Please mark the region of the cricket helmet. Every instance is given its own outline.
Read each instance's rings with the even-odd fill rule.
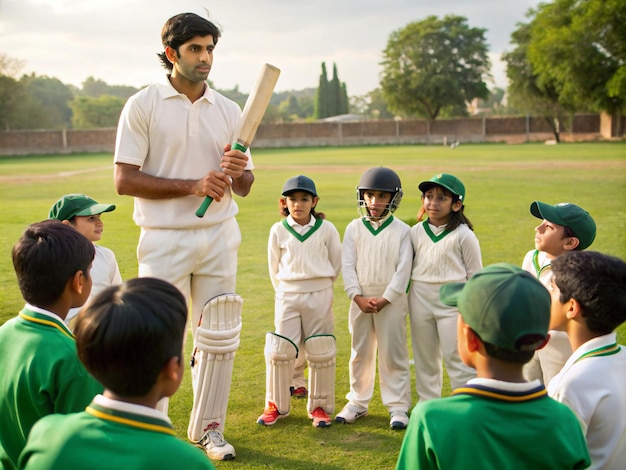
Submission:
[[[356,190],[358,207],[358,210],[361,216],[370,217],[363,195],[365,190],[371,190],[387,192],[392,194],[391,200],[387,206],[387,211],[384,217],[388,217],[399,207],[403,194],[400,179],[396,172],[388,168],[382,166],[369,169],[362,175]]]

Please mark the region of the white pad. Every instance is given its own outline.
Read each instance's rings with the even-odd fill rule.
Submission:
[[[243,299],[236,294],[223,294],[210,299],[204,306],[198,327],[194,336],[194,350],[191,365],[194,400],[188,428],[188,436],[191,441],[198,442],[207,431],[216,429],[223,433],[230,389],[235,352],[239,348]]]
[[[266,335],[265,353],[266,363],[266,403],[273,402],[276,406],[280,414],[288,414],[291,400],[290,385],[294,370],[294,366],[295,360],[298,354],[298,348],[291,340],[285,337],[274,333],[268,332]]]
[[[329,334],[311,336],[305,339],[304,343],[309,369],[309,394],[307,406],[307,411],[310,413],[319,407],[323,408],[329,416],[334,412],[335,400],[335,381],[336,359],[336,340],[334,336]]]

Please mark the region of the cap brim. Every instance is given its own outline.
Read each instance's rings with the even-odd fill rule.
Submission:
[[[418,189],[423,192],[425,192],[432,187],[437,185],[439,184],[431,181],[424,181],[418,185]]]
[[[95,215],[100,214],[104,212],[109,212],[115,210],[116,206],[111,204],[95,204],[76,213],[75,216],[84,216]]]
[[[294,189],[290,189],[282,193],[282,196],[287,196],[293,193],[298,192],[304,192],[310,194],[314,197],[317,197],[317,194],[313,193],[311,190],[303,188],[296,188]]]
[[[547,220],[553,223],[560,225],[567,225],[558,214],[554,206],[542,202],[536,201],[531,203],[530,210],[531,214],[537,218]]]
[[[459,296],[465,285],[465,283],[449,283],[441,286],[439,292],[440,299],[445,305],[450,306],[457,306]]]

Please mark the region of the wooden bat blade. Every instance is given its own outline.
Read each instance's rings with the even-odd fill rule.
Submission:
[[[280,74],[280,69],[270,64],[265,63],[262,67],[254,87],[247,100],[243,110],[239,128],[235,136],[239,144],[248,148],[252,142],[262,119],[268,106],[276,84]]]
[[[236,141],[232,143],[232,148],[236,148],[245,152],[252,142],[265,112],[268,106],[280,73],[280,69],[268,63],[263,65],[253,89],[249,95],[243,110],[239,126],[235,135]],[[201,205],[195,213],[197,217],[203,217],[213,201],[212,197],[206,196]]]

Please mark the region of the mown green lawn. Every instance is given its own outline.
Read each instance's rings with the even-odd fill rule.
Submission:
[[[265,391],[264,334],[273,328],[273,291],[267,274],[266,245],[270,226],[279,219],[277,201],[285,179],[303,173],[315,179],[320,197],[319,207],[342,233],[350,220],[357,217],[355,188],[363,171],[371,166],[389,166],[400,174],[405,195],[396,216],[413,225],[421,199],[416,185],[439,172],[454,173],[467,186],[466,214],[473,223],[481,245],[484,264],[505,261],[520,265],[525,252],[533,248],[534,227],[540,222],[529,214],[529,205],[534,199],[553,204],[567,201],[580,205],[591,213],[598,225],[597,239],[590,248],[626,259],[626,143],[587,143],[550,146],[539,144],[509,145],[502,144],[466,145],[453,149],[437,146],[378,146],[339,148],[260,150],[254,152],[256,182],[249,197],[238,199],[243,240],[240,251],[238,293],[245,299],[241,345],[237,353],[225,435],[239,453],[235,462],[217,463],[218,468],[313,468],[340,469],[393,468],[404,433],[389,431],[387,415],[376,389],[369,416],[354,424],[314,430],[306,416],[305,401],[294,401],[290,416],[268,429],[254,423],[263,408]],[[104,214],[105,229],[102,244],[114,250],[124,279],[137,275],[135,248],[139,231],[132,221],[132,198],[116,195],[112,179],[112,157],[108,154],[0,157],[0,324],[15,315],[23,305],[12,268],[10,250],[27,224],[45,219],[52,203],[64,193],[83,192],[101,202],[117,204],[116,211]],[[350,341],[347,325],[348,302],[340,278],[336,285],[334,307],[338,350],[337,365],[336,412],[344,405],[348,386],[348,365]],[[191,401],[190,374],[171,401],[170,415],[180,437],[185,438]],[[622,345],[626,340],[626,324],[618,330]]]

